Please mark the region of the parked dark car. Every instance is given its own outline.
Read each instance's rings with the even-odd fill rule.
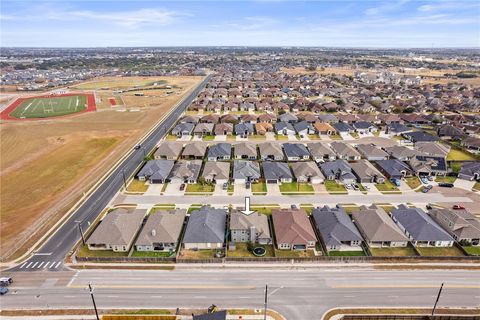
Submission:
[[[458,205],[454,205],[452,208],[455,210],[464,210],[465,208],[464,206],[460,205],[456,204]]]
[[[141,147],[141,145],[139,144],[135,146],[134,149],[135,150],[139,150]]]
[[[228,190],[228,183],[224,183],[223,186],[223,190]]]
[[[180,191],[184,191],[186,186],[185,183],[182,183],[180,186]]]
[[[246,186],[245,184],[246,189],[250,189],[251,185],[251,183],[250,182],[246,182]]]
[[[441,187],[453,188],[454,186],[454,184],[452,183],[438,183],[438,186]]]
[[[4,287],[0,287],[0,295],[4,295],[4,294],[8,293],[9,289],[8,291],[8,288]]]
[[[430,191],[432,188],[432,186],[430,185],[428,185],[422,189],[422,193],[426,193]]]

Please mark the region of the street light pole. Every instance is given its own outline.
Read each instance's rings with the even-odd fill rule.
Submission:
[[[125,175],[125,171],[123,168],[122,172],[124,184],[125,191],[127,188],[126,179]]]
[[[83,245],[85,246],[86,243],[85,240],[83,232],[81,225],[81,222],[78,222],[78,227],[80,232]]]
[[[267,318],[267,312],[268,296],[268,284],[266,284],[265,289],[264,307],[264,320],[268,319]]]
[[[441,295],[444,284],[445,283],[442,283],[439,290],[434,306],[432,312],[431,316],[435,316],[434,315],[436,308],[438,302],[440,298],[440,294]]]
[[[89,292],[91,296],[93,305],[95,311],[96,317],[97,320],[100,320],[99,317],[95,301],[93,293],[93,289],[91,285],[91,283],[88,284],[89,290]]]

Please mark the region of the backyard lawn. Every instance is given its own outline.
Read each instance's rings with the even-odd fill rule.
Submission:
[[[288,137],[285,135],[276,135],[275,138],[276,136],[276,140],[288,140]]]
[[[266,183],[262,182],[257,182],[259,183],[252,183],[251,185],[251,189],[253,194],[266,194],[267,192],[267,188]]]
[[[345,185],[339,184],[333,180],[325,180],[324,184],[325,184],[326,189],[329,193],[340,194],[347,194],[347,192],[344,186]]]
[[[150,257],[154,258],[158,257],[160,258],[175,257],[175,252],[173,252],[171,256],[169,252],[157,252],[139,251],[136,250],[132,253],[132,257],[146,257],[150,258]]]
[[[312,250],[304,250],[306,251],[300,250],[281,250],[275,249],[275,255],[276,257],[285,258],[293,258],[310,257],[314,257],[314,251]]]
[[[141,181],[137,179],[132,179],[130,183],[127,186],[127,191],[130,192],[139,192],[143,193],[147,191],[148,187],[145,183],[145,181]]]
[[[89,251],[88,246],[85,245],[80,248],[77,253],[77,257],[126,257],[128,256],[128,252],[116,252],[109,250],[90,250]]]
[[[372,256],[389,257],[411,256],[415,256],[417,255],[413,248],[409,245],[406,247],[382,248],[370,248],[370,253],[371,251]]]
[[[333,140],[343,140],[342,136],[338,135],[330,135],[330,139]]]
[[[214,192],[215,188],[215,185],[211,184],[187,184],[186,188],[186,192],[202,192],[209,193]]]
[[[227,257],[231,257],[236,258],[234,257],[242,258],[246,257],[250,258],[254,258],[256,257],[252,252],[248,250],[247,245],[247,243],[237,243],[235,244],[236,248],[235,250],[228,250],[227,255]],[[266,253],[264,257],[273,257],[274,250],[272,245],[254,245],[254,247],[258,247],[258,246],[262,247],[266,249]]]
[[[453,176],[437,176],[435,180],[438,183],[454,183],[456,181],[457,177]]]
[[[405,181],[407,184],[411,189],[415,189],[421,185],[423,185],[417,176],[413,176],[411,177],[405,178]]]
[[[297,183],[293,182],[291,183],[283,183],[280,185],[280,189],[281,193],[291,193],[310,194],[314,194],[314,189],[312,185],[311,184],[303,183]]]
[[[365,253],[362,251],[330,251],[328,254],[328,256],[338,257],[339,256],[365,256]]]
[[[443,257],[448,256],[464,256],[464,255],[457,247],[453,246],[451,247],[417,247],[417,249],[422,256],[439,256]]]
[[[357,206],[343,206],[342,204],[342,208],[344,209],[347,214],[351,214],[351,213],[359,210],[359,207]]]
[[[391,182],[387,180],[384,183],[380,184],[375,184],[376,188],[381,192],[385,192],[390,194],[395,193],[401,193],[397,187]]]
[[[452,148],[448,154],[447,157],[447,161],[474,161],[478,159],[474,156],[474,155],[467,151],[459,149],[456,149]]]
[[[476,256],[480,256],[480,246],[463,246],[463,248],[469,255]]]
[[[180,253],[179,257],[185,259],[206,259],[215,258],[214,253],[215,255],[216,250],[211,249],[199,250],[192,250],[182,249]]]

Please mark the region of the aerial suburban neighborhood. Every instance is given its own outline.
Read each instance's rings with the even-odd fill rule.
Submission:
[[[11,320],[29,319],[274,320],[340,319],[349,320],[474,320],[480,315],[480,103],[479,4],[467,1],[241,1],[118,2],[98,1],[54,3],[6,0],[2,7],[2,49],[0,55],[0,270],[1,318]]]

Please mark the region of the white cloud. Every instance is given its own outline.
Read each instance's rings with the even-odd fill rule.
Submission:
[[[402,0],[398,1],[389,1],[383,4],[376,7],[372,7],[365,10],[364,13],[365,14],[369,16],[371,16],[378,15],[395,11],[399,9],[408,2],[410,1],[408,0]]]
[[[419,6],[417,9],[418,11],[423,12],[441,11],[450,10],[459,10],[475,8],[480,8],[480,3],[472,1],[473,2],[440,2],[431,4],[427,4]]]

